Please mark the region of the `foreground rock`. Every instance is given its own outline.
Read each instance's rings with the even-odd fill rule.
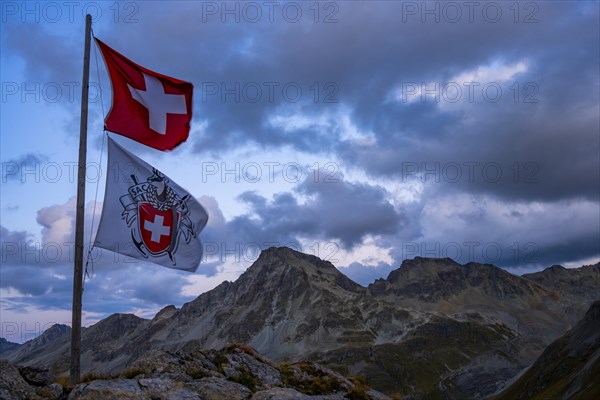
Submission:
[[[7,400],[35,400],[48,399],[55,400],[60,399],[63,394],[63,387],[57,383],[52,383],[50,377],[52,377],[49,371],[38,368],[24,368],[20,370],[6,360],[0,360],[0,399]]]
[[[276,364],[263,357],[250,347],[242,345],[232,345],[220,350],[199,350],[188,352],[153,351],[141,357],[127,369],[118,374],[99,376],[88,375],[83,377],[84,382],[74,387],[68,395],[69,400],[143,399],[154,400],[272,400],[299,399],[344,400],[384,400],[390,398],[365,386],[364,379],[355,378],[351,380],[336,372],[311,362],[305,362]],[[0,380],[0,398],[12,400],[36,399],[67,399],[67,391],[57,383],[47,385],[47,374],[40,370],[22,369],[23,373],[6,360],[1,360],[2,372]],[[23,372],[34,378],[41,386],[32,385],[24,379]]]

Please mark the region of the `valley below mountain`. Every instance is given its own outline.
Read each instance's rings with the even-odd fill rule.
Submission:
[[[385,279],[380,279],[364,288],[345,276],[330,262],[286,248],[271,248],[262,252],[256,261],[234,282],[224,282],[181,307],[167,306],[149,321],[129,314],[115,314],[82,331],[82,374],[107,375],[116,383],[118,374],[134,367],[153,354],[194,354],[228,348],[231,343],[244,344],[255,357],[266,357],[279,365],[310,365],[341,373],[337,378],[361,376],[364,384],[392,398],[413,399],[480,399],[492,396],[509,399],[511,390],[535,396],[539,389],[560,381],[561,389],[544,398],[567,398],[574,393],[597,393],[598,385],[587,378],[598,371],[599,316],[600,284],[600,263],[575,269],[553,266],[537,273],[518,276],[494,265],[471,263],[461,265],[450,259],[417,258],[405,261]],[[54,326],[39,337],[20,346],[2,342],[2,358],[19,367],[49,368],[56,377],[68,376],[70,332],[67,326]],[[339,398],[371,398],[350,394],[352,383],[337,391],[322,392]],[[151,371],[140,368],[141,379],[160,379]],[[309,397],[305,389],[291,385],[288,389]],[[249,388],[245,398],[255,398],[260,389]],[[245,370],[248,382],[258,379],[251,370]],[[219,379],[236,382],[217,368]],[[263,390],[285,390],[283,382]],[[282,395],[271,399],[301,398]],[[191,390],[189,385],[176,386],[182,390]],[[569,360],[567,369],[560,360]]]

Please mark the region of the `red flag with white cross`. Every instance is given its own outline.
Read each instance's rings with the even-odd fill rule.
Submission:
[[[170,150],[188,139],[192,114],[192,102],[193,84],[151,71],[135,63],[97,39],[95,39],[103,55],[111,81],[113,90],[112,107],[105,119],[105,129],[132,139],[159,150]]]

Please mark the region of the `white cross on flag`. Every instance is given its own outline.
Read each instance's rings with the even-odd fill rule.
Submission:
[[[135,63],[97,39],[95,39],[103,55],[111,80],[113,92],[112,107],[105,120],[105,129],[125,136],[151,147],[161,150],[170,150],[186,140],[189,134],[192,111],[192,99],[193,87],[191,83],[180,80],[151,71]]]
[[[94,246],[106,249],[135,258],[158,264],[166,267],[191,271],[195,271],[200,263],[202,256],[202,244],[198,235],[209,219],[205,210],[194,197],[156,169],[126,150],[109,137],[108,152],[108,171],[102,215],[96,236]]]

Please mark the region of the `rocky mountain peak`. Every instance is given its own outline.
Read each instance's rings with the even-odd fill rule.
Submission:
[[[266,290],[270,288],[277,289],[290,282],[294,282],[304,285],[319,286],[324,288],[337,287],[353,292],[364,292],[364,288],[351,280],[343,274],[330,262],[309,254],[305,254],[287,247],[272,247],[263,251],[258,258],[240,277],[235,283],[238,287],[245,286],[261,287]]]
[[[548,268],[550,272],[561,272],[565,270],[566,268],[560,265],[556,264]]]
[[[460,272],[462,266],[450,258],[432,258],[416,257],[413,259],[407,259],[402,262],[401,267],[391,272],[388,276],[387,281],[393,283],[399,280],[421,279],[432,275],[436,275],[441,272],[452,272],[450,271]]]
[[[113,314],[90,327],[85,329],[82,339],[86,343],[93,348],[101,348],[103,344],[132,334],[137,330],[145,326],[148,321],[133,314]]]
[[[66,333],[69,333],[71,330],[70,326],[63,324],[54,324],[49,328],[40,336],[45,342],[52,341]]]
[[[137,326],[146,320],[135,315],[131,314],[115,313],[104,319],[99,322],[91,327],[90,330],[97,328],[102,328],[102,330],[106,330],[110,328],[110,327],[114,327],[118,329],[123,328],[128,328]]]
[[[173,305],[168,305],[162,309],[157,313],[153,319],[153,321],[156,321],[171,317],[172,316],[177,312],[177,308]]]
[[[263,251],[255,262],[250,268],[255,266],[260,266],[272,264],[289,264],[296,267],[303,268],[310,266],[310,269],[319,269],[325,271],[337,272],[337,269],[331,262],[323,260],[313,255],[303,253],[287,247],[272,247]]]
[[[41,335],[34,339],[23,344],[31,349],[33,349],[42,346],[46,344],[54,341],[65,334],[70,333],[71,329],[68,325],[60,324],[54,324],[49,328],[42,333]]]

